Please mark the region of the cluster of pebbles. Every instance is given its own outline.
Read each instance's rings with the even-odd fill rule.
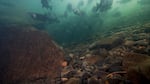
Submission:
[[[143,84],[141,83],[148,84],[144,82],[149,82],[150,78],[150,23],[145,23],[147,24],[140,24],[133,26],[132,26],[125,28],[121,28],[121,30],[117,32],[114,32],[112,35],[105,38],[101,38],[98,40],[89,45],[80,45],[73,48],[68,48],[65,50],[66,52],[65,60],[63,64],[63,69],[61,73],[60,79],[55,82],[58,84]]]

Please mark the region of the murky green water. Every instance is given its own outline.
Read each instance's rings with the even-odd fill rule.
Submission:
[[[150,0],[0,0],[0,25],[18,24],[19,25],[29,25],[33,26],[42,31],[43,30],[48,32],[53,39],[57,42],[62,45],[68,45],[68,44],[85,42],[89,41],[103,33],[107,33],[117,31],[130,25],[134,25],[143,23],[148,22],[150,21]],[[44,1],[43,6],[41,1]]]

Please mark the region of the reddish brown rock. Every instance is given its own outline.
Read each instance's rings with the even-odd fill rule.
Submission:
[[[59,76],[59,75],[61,68],[61,62],[63,62],[63,52],[56,46],[48,35],[44,32],[38,31],[31,27],[25,27],[21,28],[15,27],[1,27],[0,30],[0,84],[25,84],[23,83],[30,84],[54,84],[52,83],[51,83],[55,77]]]

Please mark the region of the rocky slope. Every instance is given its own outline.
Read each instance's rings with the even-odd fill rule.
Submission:
[[[97,38],[98,40],[92,43],[86,44],[78,44],[80,45],[74,47],[66,48],[66,52],[67,52],[65,60],[66,60],[67,64],[61,73],[62,81],[60,81],[64,84],[149,84],[150,82],[150,23],[146,23],[144,24],[139,24],[131,26],[124,28],[120,28],[120,30],[116,32],[112,32],[112,34],[108,36],[109,35],[101,35],[101,37]],[[107,36],[108,37],[103,37],[103,36]]]

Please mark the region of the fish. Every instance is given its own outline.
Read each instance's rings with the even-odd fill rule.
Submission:
[[[42,7],[48,9],[52,9],[52,7],[49,3],[48,0],[41,0]]]
[[[104,12],[110,9],[113,3],[113,0],[100,0],[100,3],[97,3],[96,7],[96,11]]]
[[[72,12],[73,8],[72,4],[70,3],[68,3],[66,7],[66,9],[68,12]]]
[[[74,14],[80,16],[86,15],[84,14],[86,13],[77,8],[74,8],[73,11]]]

